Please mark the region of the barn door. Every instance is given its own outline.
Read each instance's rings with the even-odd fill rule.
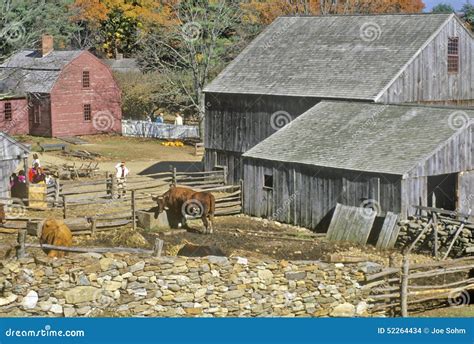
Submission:
[[[265,217],[270,218],[274,218],[273,211],[273,193],[274,185],[273,174],[271,170],[265,169],[264,176],[263,192],[262,203],[262,213]]]

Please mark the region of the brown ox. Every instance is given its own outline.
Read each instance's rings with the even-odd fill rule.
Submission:
[[[153,197],[153,200],[157,202],[157,214],[161,213],[167,208],[169,216],[175,219],[181,219],[181,224],[186,224],[186,215],[199,216],[202,220],[205,227],[205,233],[213,233],[213,218],[215,210],[215,198],[211,193],[205,192],[196,192],[188,188],[178,187],[172,186],[168,191],[161,196]]]
[[[68,247],[72,246],[72,234],[69,228],[61,221],[53,219],[47,219],[43,224],[41,236],[40,241],[41,244],[45,244],[59,246],[64,246]],[[61,251],[46,249],[42,250],[50,257],[55,257],[60,258],[65,256],[65,252]]]

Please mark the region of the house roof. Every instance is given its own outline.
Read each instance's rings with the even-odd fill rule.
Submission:
[[[120,59],[102,59],[102,61],[110,67],[113,71],[122,72],[139,72],[140,70],[136,59],[134,58],[124,58]]]
[[[2,64],[0,66],[0,92],[10,91],[13,94],[18,95],[28,93],[49,93],[54,85],[62,70],[65,66],[81,54],[83,50],[71,51],[53,51],[43,58],[39,52],[32,50],[25,50],[15,54]]]
[[[332,99],[336,98],[374,100],[411,59],[427,44],[454,14],[396,14],[392,15],[343,15],[296,17],[279,17],[245,48],[242,53],[205,88],[205,92],[305,96]]]
[[[349,170],[374,172],[399,175],[403,175],[429,156],[442,144],[458,133],[460,127],[467,129],[469,124],[472,131],[474,120],[474,110],[467,110],[451,108],[399,105],[382,105],[370,103],[335,101],[323,101],[306,112],[265,140],[261,142],[245,153],[243,157],[248,157],[275,161],[296,163]]]
[[[20,68],[24,69],[47,70],[54,70],[59,71],[83,52],[83,50],[65,51],[58,51],[54,50],[42,58],[41,53],[35,50],[24,50],[17,53],[12,56],[2,64],[1,63],[0,68]]]

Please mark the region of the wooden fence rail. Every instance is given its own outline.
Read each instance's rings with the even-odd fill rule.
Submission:
[[[405,250],[401,266],[397,268],[393,267],[386,268],[383,271],[366,276],[366,284],[361,287],[365,290],[370,290],[370,296],[374,303],[374,311],[380,310],[391,309],[394,311],[398,310],[402,317],[406,317],[409,313],[409,308],[423,303],[444,300],[449,302],[449,298],[455,297],[457,292],[463,291],[467,293],[470,290],[474,290],[474,279],[471,274],[474,269],[474,257],[470,256],[448,261],[441,261],[424,264],[410,265],[409,256],[409,251]],[[445,278],[449,278],[448,282]]]
[[[142,249],[140,248],[116,247],[72,247],[60,246],[45,244],[34,244],[26,243],[26,230],[20,230],[18,234],[17,243],[17,247],[16,254],[17,258],[22,258],[26,256],[26,248],[32,248],[54,250],[66,252],[85,253],[120,253],[143,254],[148,254],[157,257],[161,256],[162,251],[163,247],[163,240],[156,237],[153,250]]]

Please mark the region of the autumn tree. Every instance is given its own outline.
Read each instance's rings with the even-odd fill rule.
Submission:
[[[187,100],[182,106],[187,108],[193,113],[197,114],[201,125],[201,136],[204,132],[203,123],[205,108],[203,89],[205,84],[209,81],[214,69],[225,60],[228,52],[227,47],[232,45],[237,38],[234,33],[233,29],[240,20],[241,10],[234,0],[196,0],[192,1],[181,1],[174,6],[175,16],[180,25],[174,27],[170,30],[159,30],[149,35],[144,45],[144,51],[141,57],[141,62],[147,70],[157,70],[173,86],[173,90],[167,90],[165,96],[172,100],[180,94],[185,95]]]
[[[266,25],[270,23],[279,16],[283,15],[306,14],[318,15],[339,14],[370,14],[393,13],[414,13],[421,12],[424,7],[422,0],[262,0],[251,0],[240,5],[245,12],[245,19],[252,23],[259,23]]]
[[[115,0],[75,0],[72,7],[78,14],[72,19],[80,24],[81,29],[76,35],[76,42],[80,47],[95,46],[106,55],[110,57],[116,56],[119,52],[127,55],[131,55],[139,50],[140,42],[144,36],[158,26],[169,27],[177,24],[173,14],[173,1],[165,1],[143,0],[137,1]]]

